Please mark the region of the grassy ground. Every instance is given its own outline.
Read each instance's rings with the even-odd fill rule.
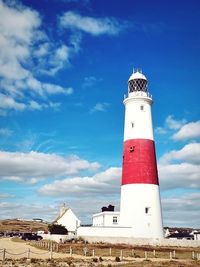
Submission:
[[[32,221],[25,221],[14,219],[10,220],[0,220],[0,232],[32,232],[36,232],[39,230],[47,231],[48,227],[49,226],[45,223],[43,223]]]

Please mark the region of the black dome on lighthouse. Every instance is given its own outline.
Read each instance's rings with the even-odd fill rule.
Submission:
[[[139,91],[147,92],[147,79],[144,74],[143,75],[141,71],[136,70],[130,77],[128,81],[128,91],[129,93]]]

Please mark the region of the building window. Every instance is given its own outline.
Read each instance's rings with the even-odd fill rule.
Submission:
[[[131,127],[134,128],[134,122],[131,122]]]
[[[117,224],[118,222],[117,221],[117,217],[115,216],[113,216],[113,224]]]
[[[142,104],[140,107],[140,110],[144,111],[144,106]]]
[[[148,214],[149,216],[150,212],[150,207],[145,207],[145,214]]]

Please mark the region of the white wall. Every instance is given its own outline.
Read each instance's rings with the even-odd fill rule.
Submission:
[[[152,101],[150,98],[146,97],[144,92],[144,96],[137,96],[137,94],[142,94],[141,92],[133,93],[133,94],[134,95],[129,97],[124,100],[125,108],[125,113],[124,134],[124,140],[143,138],[142,139],[154,140],[153,133],[152,123],[151,106]],[[140,108],[142,105],[144,108],[142,111]],[[132,127],[132,123],[134,123],[134,127]]]
[[[194,240],[199,240],[200,242],[200,233],[194,233]]]
[[[82,236],[84,239],[91,243],[96,242],[103,242],[113,244],[125,244],[143,246],[141,245],[158,246],[166,246],[171,247],[175,246],[182,247],[200,247],[200,240],[196,241],[192,240],[180,240],[160,239],[152,239],[138,238],[140,239],[129,237],[119,237],[115,236],[111,237],[109,235],[107,236],[91,236],[87,235],[89,236]],[[127,233],[125,234],[129,234],[127,228]],[[124,233],[126,232],[125,230]]]
[[[96,214],[93,215],[93,226],[110,226],[117,227],[119,225],[119,221],[120,213],[118,212],[106,211],[104,212],[103,212]],[[113,223],[113,217],[117,217],[117,223]]]
[[[41,236],[42,236],[44,240],[51,240],[56,242],[59,243],[62,241],[63,242],[67,240],[69,240],[75,237],[73,236],[75,235],[66,235],[50,234],[41,234]]]
[[[133,235],[131,235],[135,237],[148,238],[163,238],[163,230],[161,209],[159,188],[157,185],[151,184],[129,184],[121,186],[120,219],[120,226],[125,226],[133,228]],[[150,208],[148,214],[145,213],[146,206]]]
[[[69,232],[74,232],[76,231],[76,227],[79,226],[80,226],[80,221],[76,216],[71,209],[68,209],[65,213],[61,218],[57,220],[57,223],[62,225],[66,227]]]
[[[131,236],[132,230],[132,228],[128,227],[97,227],[91,226],[93,227],[79,227],[77,231],[77,236],[80,237],[99,237],[100,239],[106,237],[116,237],[121,236],[126,237]]]

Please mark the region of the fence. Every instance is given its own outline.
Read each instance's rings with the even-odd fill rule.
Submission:
[[[14,253],[9,250],[8,250],[4,248],[5,249],[0,249],[0,254],[2,254],[2,261],[3,261],[7,258],[6,255],[11,256],[24,256],[23,258],[31,259],[31,254],[34,255],[38,255],[38,257],[42,255],[46,255],[49,254],[49,258],[52,259],[53,257],[53,255],[52,250],[40,253],[34,252],[30,250],[32,249],[29,249],[23,252],[18,253]]]
[[[18,253],[14,253],[7,249],[0,249],[0,255],[2,255],[3,262],[7,257],[5,256],[23,256],[24,258],[31,259],[35,254],[35,257],[40,258],[40,256],[45,255],[51,260],[57,252],[61,252],[68,257],[72,257],[75,255],[81,255],[81,256],[94,258],[95,257],[107,257],[111,258],[116,257],[120,258],[120,260],[133,258],[139,258],[147,260],[148,259],[153,259],[153,258],[170,260],[177,259],[182,260],[189,259],[196,260],[200,260],[200,251],[188,251],[172,250],[168,249],[163,251],[159,249],[158,250],[154,249],[142,250],[138,248],[130,249],[126,248],[122,249],[110,247],[104,248],[99,248],[83,246],[82,247],[70,246],[64,247],[61,245],[55,243],[42,241],[44,242],[36,242],[34,245],[43,249],[45,249],[45,252],[37,252],[33,251],[29,248],[25,251]]]
[[[156,248],[158,249],[147,247],[148,248],[143,247],[129,248],[121,246],[117,246],[109,247],[109,245],[105,247],[100,245],[86,244],[61,244],[44,241],[39,242],[35,242],[35,246],[45,249],[50,249],[54,252],[59,252],[67,254],[71,257],[74,255],[81,255],[87,257],[119,257],[120,259],[127,258],[140,258],[149,259],[153,258],[172,259],[191,259],[200,260],[200,249],[192,250],[188,250],[188,248],[184,249],[180,248],[179,249],[167,248]]]

